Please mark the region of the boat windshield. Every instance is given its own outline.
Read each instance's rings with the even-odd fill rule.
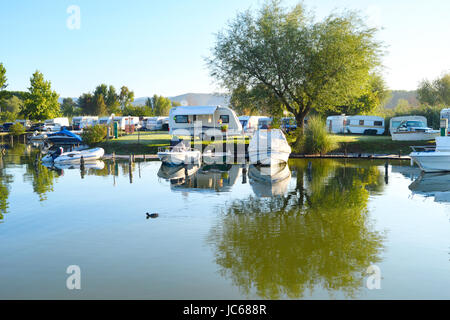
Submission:
[[[407,121],[405,125],[408,127],[425,127],[424,123],[420,121]]]

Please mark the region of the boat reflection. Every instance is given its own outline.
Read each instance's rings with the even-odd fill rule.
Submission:
[[[63,164],[65,163],[49,163],[43,162],[42,165],[48,168],[53,169],[53,168],[61,170],[72,169],[78,169],[78,170],[82,169],[82,168],[81,164],[71,163]],[[95,160],[97,161],[87,162],[84,165],[84,169],[102,170],[106,167],[104,162],[100,160]]]
[[[183,184],[189,176],[194,175],[198,170],[200,166],[196,164],[184,165],[171,166],[163,163],[162,164],[157,174],[159,177],[169,181],[173,185]]]
[[[221,164],[213,164],[211,165],[204,165],[197,171],[193,174],[187,177],[181,183],[175,184],[171,184],[171,190],[178,191],[209,192],[207,191],[216,192],[229,192],[240,176],[242,169],[241,165]]]
[[[419,194],[428,197],[434,197],[434,202],[450,202],[450,173],[423,173],[409,185],[409,189],[415,194]]]
[[[291,176],[291,172],[288,165],[285,162],[284,164],[275,166],[265,167],[250,165],[248,174],[249,176],[250,184],[252,187],[254,193],[259,197],[269,197],[281,195],[286,194],[287,192]]]

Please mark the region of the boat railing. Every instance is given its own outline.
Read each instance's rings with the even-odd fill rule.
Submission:
[[[436,146],[410,146],[411,149],[415,152],[432,152],[436,150]]]
[[[158,152],[179,152],[190,151],[194,151],[194,149],[189,147],[183,146],[179,146],[175,145],[177,146],[162,146],[158,147]]]

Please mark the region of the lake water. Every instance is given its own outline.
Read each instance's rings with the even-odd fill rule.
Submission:
[[[409,162],[392,162],[386,178],[383,161],[363,161],[311,160],[312,169],[308,170],[308,160],[292,160],[280,175],[279,181],[271,185],[261,180],[254,168],[244,168],[240,165],[195,167],[184,169],[162,167],[160,162],[137,162],[130,167],[127,162],[101,162],[83,171],[78,168],[49,169],[36,162],[36,151],[22,145],[17,145],[0,158],[0,298],[65,299],[117,298],[126,299],[371,299],[450,299],[450,175],[421,175],[417,168],[409,166]],[[66,286],[67,268],[75,264],[81,269],[81,290],[68,290]],[[146,219],[147,213],[158,213],[158,218]]]

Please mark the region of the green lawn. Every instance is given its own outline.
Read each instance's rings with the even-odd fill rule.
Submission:
[[[337,144],[337,148],[331,153],[359,153],[382,154],[398,154],[399,152],[404,155],[409,154],[411,150],[410,146],[425,145],[433,145],[435,140],[425,141],[392,141],[391,136],[379,136],[357,135],[348,134],[344,135],[331,135]],[[166,132],[140,132],[129,135],[125,135],[113,140],[106,141],[100,144],[107,153],[126,154],[156,154],[158,147],[170,145],[171,136]],[[238,144],[248,143],[248,139],[244,139],[240,137],[236,139]],[[213,142],[207,141],[201,141],[204,146]],[[230,138],[228,143],[233,143],[234,139]],[[188,136],[183,138],[189,139]]]
[[[333,135],[333,139],[337,142],[338,148],[332,152],[336,152],[359,153],[391,154],[398,154],[400,150],[401,154],[409,154],[411,150],[410,146],[434,145],[434,140],[424,141],[393,141],[390,136],[381,135],[383,136],[355,135],[347,134],[345,135]]]

